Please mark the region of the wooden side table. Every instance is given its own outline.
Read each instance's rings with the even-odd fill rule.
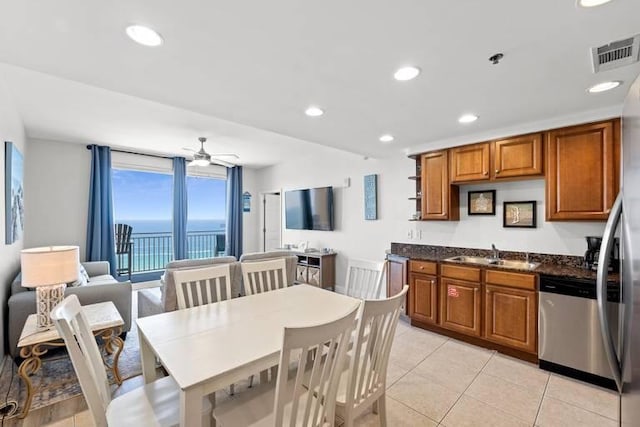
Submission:
[[[33,387],[30,376],[38,372],[42,365],[41,356],[47,353],[50,348],[61,347],[65,345],[56,328],[45,331],[37,331],[35,314],[31,314],[27,319],[18,343],[19,355],[23,360],[19,366],[18,373],[25,383],[27,388],[27,394],[25,404],[21,413],[18,418],[22,419],[28,415],[33,397]],[[105,367],[111,369],[116,382],[119,386],[122,382],[118,368],[118,362],[124,343],[119,336],[122,332],[124,322],[114,304],[111,301],[83,306],[83,310],[88,320],[90,328],[96,337],[101,337],[106,355],[113,355],[113,359],[110,365],[104,356]]]

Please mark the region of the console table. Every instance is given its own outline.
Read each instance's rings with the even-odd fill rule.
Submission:
[[[334,289],[335,285],[335,259],[337,254],[334,252],[325,253],[319,252],[293,252],[298,258],[296,277],[296,283],[304,283],[323,288],[329,288]]]
[[[23,360],[19,366],[18,373],[25,383],[27,391],[26,401],[22,411],[18,418],[26,417],[30,409],[33,396],[33,388],[30,376],[38,372],[42,365],[41,356],[45,355],[50,348],[61,347],[65,345],[56,328],[43,331],[37,331],[36,314],[30,314],[26,321],[18,343],[19,353]],[[107,354],[113,355],[112,363],[106,366],[112,370],[114,378],[119,386],[122,382],[118,368],[118,359],[125,344],[119,336],[122,332],[123,320],[112,301],[87,305],[82,307],[94,335],[102,339],[102,346]]]

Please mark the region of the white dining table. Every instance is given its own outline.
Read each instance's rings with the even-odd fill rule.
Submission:
[[[297,327],[316,325],[334,320],[345,315],[359,304],[360,300],[309,285],[301,284],[273,291],[137,319],[144,381],[148,383],[156,379],[156,356],[180,388],[180,425],[184,427],[200,426],[203,397],[234,383],[277,365],[279,361],[284,326]]]

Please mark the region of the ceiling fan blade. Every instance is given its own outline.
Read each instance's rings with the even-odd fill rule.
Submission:
[[[211,159],[210,162],[211,164],[218,165],[226,167],[231,167],[235,166],[233,163],[227,162],[223,160],[217,159]]]
[[[214,157],[229,157],[237,159],[239,159],[239,157],[237,154],[233,153],[212,153],[211,156]]]
[[[193,149],[188,147],[182,147],[182,150],[191,152],[195,152],[197,151]]]

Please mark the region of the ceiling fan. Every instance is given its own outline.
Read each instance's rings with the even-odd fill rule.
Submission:
[[[198,139],[201,144],[201,148],[197,151],[193,149],[187,147],[183,147],[183,150],[193,152],[193,160],[189,164],[189,166],[207,166],[211,164],[219,165],[227,167],[231,167],[235,166],[234,164],[224,160],[219,159],[218,157],[228,157],[232,158],[239,159],[239,155],[232,153],[218,153],[210,154],[206,152],[204,148],[204,144],[208,139],[204,137],[199,137]]]

